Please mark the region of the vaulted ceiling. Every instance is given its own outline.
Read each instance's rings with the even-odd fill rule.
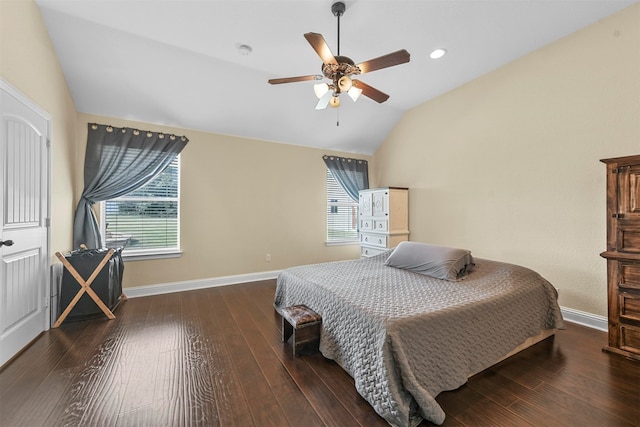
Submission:
[[[346,11],[340,22],[340,52],[358,63],[404,48],[412,55],[409,63],[364,74],[359,79],[391,96],[382,105],[362,96],[355,104],[345,97],[340,108],[315,111],[314,81],[269,86],[268,79],[321,73],[322,61],[302,35],[308,32],[322,33],[333,53],[337,54],[337,21],[331,12],[332,0],[197,0],[37,0],[77,108],[81,112],[244,137],[372,155],[406,111],[637,2],[633,0],[482,0],[414,1],[346,0]],[[435,48],[444,48],[449,52],[440,60],[431,60],[428,54]],[[252,51],[244,56],[240,45],[248,45]]]

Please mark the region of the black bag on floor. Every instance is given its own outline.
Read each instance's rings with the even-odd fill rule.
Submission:
[[[124,263],[121,256],[122,248],[116,249],[110,259],[95,278],[90,287],[108,308],[113,312],[119,303],[122,292],[122,282]],[[103,259],[107,253],[109,249],[91,249],[89,250],[77,250],[65,255],[66,259],[75,269],[86,282]],[[85,291],[65,320],[82,320],[105,315],[90,296]],[[70,303],[80,289],[80,285],[67,268],[64,268],[60,292],[59,305],[59,313],[63,312]]]

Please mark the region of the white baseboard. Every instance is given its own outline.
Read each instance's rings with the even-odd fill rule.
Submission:
[[[123,292],[127,298],[132,298],[157,295],[178,292],[221,286],[265,280],[275,279],[281,271],[277,271],[271,271],[213,278],[151,285],[123,288]]]
[[[132,298],[157,295],[178,292],[221,286],[231,285],[257,281],[275,279],[281,270],[264,272],[195,280],[124,288],[123,291],[128,298]],[[562,314],[565,321],[578,324],[595,329],[603,331],[608,331],[608,322],[606,317],[565,307],[561,307]]]
[[[561,307],[562,314],[565,321],[578,324],[595,329],[603,331],[608,331],[608,320],[606,317],[565,307]]]

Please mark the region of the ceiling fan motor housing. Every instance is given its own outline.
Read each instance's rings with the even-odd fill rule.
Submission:
[[[359,75],[361,72],[360,68],[356,66],[353,60],[345,56],[340,56],[336,55],[335,58],[338,64],[323,64],[322,69],[323,75],[332,81],[337,93],[340,93],[338,82],[343,76]]]

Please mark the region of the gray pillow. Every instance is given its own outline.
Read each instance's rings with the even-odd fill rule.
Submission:
[[[472,270],[475,265],[473,259],[469,250],[446,247],[417,242],[403,241],[393,251],[384,263],[388,266],[408,270],[425,275],[441,279],[453,281],[461,280]]]

